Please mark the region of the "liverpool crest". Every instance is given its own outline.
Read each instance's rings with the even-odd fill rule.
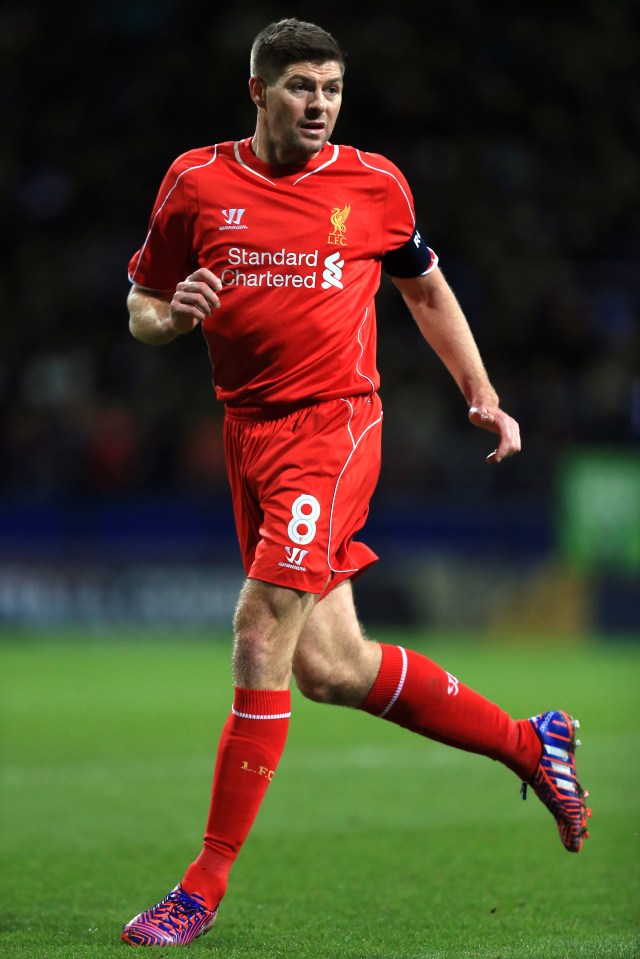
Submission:
[[[333,233],[328,236],[327,243],[334,245],[346,246],[346,222],[351,211],[351,207],[349,203],[341,209],[338,207],[333,208],[330,219],[333,229]]]

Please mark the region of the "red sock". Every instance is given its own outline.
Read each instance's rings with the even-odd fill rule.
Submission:
[[[236,687],[233,707],[222,732],[216,761],[211,802],[202,852],[186,871],[182,884],[186,891],[203,896],[209,909],[215,908],[226,890],[228,874],[253,823],[284,749],[290,717],[290,691],[250,690]]]
[[[421,735],[458,748],[488,756],[503,763],[524,780],[529,781],[537,767],[541,754],[540,741],[528,720],[514,720],[500,708],[461,683],[452,675],[424,656],[398,646],[382,645],[382,661],[378,676],[361,709],[386,719]]]

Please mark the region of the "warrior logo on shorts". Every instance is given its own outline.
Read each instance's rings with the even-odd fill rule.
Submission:
[[[347,204],[341,209],[338,207],[333,208],[330,219],[333,227],[333,233],[328,236],[327,242],[332,245],[346,246],[346,222],[351,211],[351,205]]]
[[[308,550],[304,550],[298,547],[293,547],[285,546],[286,562],[280,562],[278,565],[286,568],[298,570],[305,572],[307,568],[302,565],[304,559],[308,553]]]
[[[307,550],[303,550],[299,548],[285,547],[285,551],[288,561],[297,565],[300,566],[308,552]]]

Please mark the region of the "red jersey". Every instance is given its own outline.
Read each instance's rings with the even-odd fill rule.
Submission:
[[[231,407],[286,408],[375,391],[378,387],[374,297],[379,286],[382,256],[405,245],[415,233],[415,217],[410,189],[400,171],[384,157],[341,145],[326,144],[317,156],[303,165],[274,166],[257,159],[248,139],[193,150],[176,159],[161,185],[143,247],[130,259],[129,280],[147,290],[170,291],[198,267],[207,267],[222,280],[221,307],[204,321],[203,328],[213,368],[217,397]],[[434,267],[438,260],[433,252],[426,271]]]

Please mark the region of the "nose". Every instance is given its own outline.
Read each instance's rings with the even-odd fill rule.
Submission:
[[[307,104],[307,112],[311,112],[315,114],[321,114],[325,112],[327,108],[327,100],[323,91],[321,88],[317,88],[310,92]]]

